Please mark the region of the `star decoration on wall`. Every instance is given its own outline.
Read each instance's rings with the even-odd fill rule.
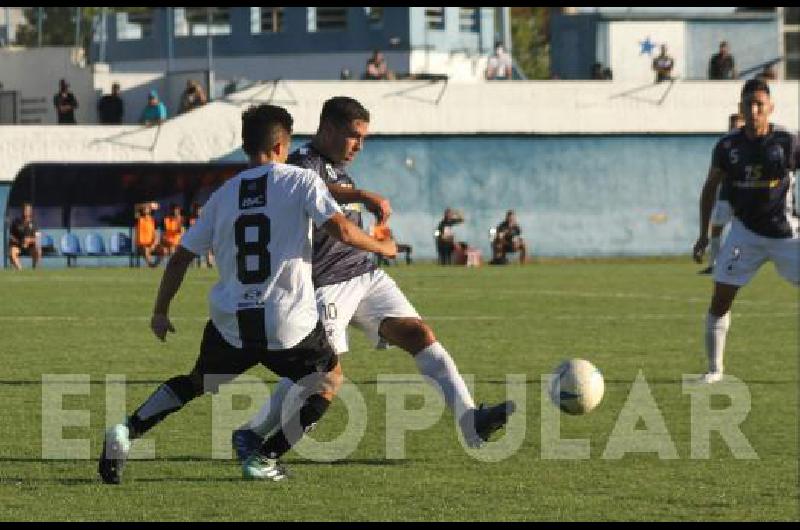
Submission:
[[[652,55],[653,48],[654,50],[657,44],[653,43],[648,35],[644,41],[639,41],[640,49],[640,55],[647,53],[648,55]]]

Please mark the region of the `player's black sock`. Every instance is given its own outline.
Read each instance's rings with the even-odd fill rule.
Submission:
[[[319,394],[314,394],[307,398],[303,406],[274,434],[263,443],[260,450],[261,454],[271,458],[279,458],[301,439],[304,433],[309,432],[328,409],[330,402]],[[298,416],[302,431],[298,431],[296,427],[298,420]],[[295,426],[292,428],[287,429],[287,426]]]
[[[183,375],[174,377],[162,384],[150,396],[129,418],[127,423],[129,430],[130,439],[139,438],[171,413],[180,409],[187,403],[202,393],[202,389],[197,390],[188,376]]]

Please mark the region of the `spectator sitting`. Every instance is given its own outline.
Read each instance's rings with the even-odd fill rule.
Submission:
[[[15,269],[20,270],[22,269],[21,263],[19,259],[19,255],[30,255],[32,259],[32,267],[36,268],[41,257],[41,249],[36,236],[37,228],[33,218],[33,206],[29,203],[24,203],[23,206],[22,218],[17,218],[12,221],[9,233],[9,250],[10,260]]]
[[[491,80],[508,80],[512,79],[513,60],[511,55],[506,52],[502,43],[498,42],[495,46],[495,51],[494,55],[490,56],[487,64],[486,75],[486,79]]]
[[[159,101],[157,90],[150,90],[148,98],[148,102],[143,110],[140,118],[140,122],[147,126],[158,125],[162,124],[167,119],[167,111],[165,105]]]
[[[367,80],[393,80],[395,77],[393,72],[389,70],[384,55],[378,50],[374,50],[372,57],[367,61],[366,72],[364,78]]]
[[[115,82],[112,86],[112,93],[102,96],[98,102],[97,107],[99,118],[101,124],[121,124],[124,112],[124,104],[120,95],[120,84]]]
[[[591,75],[591,80],[600,80],[604,79],[603,75],[603,71],[602,64],[596,61],[592,66]]]
[[[602,72],[602,78],[605,80],[612,80],[613,76],[612,71],[610,67],[605,67]]]
[[[186,88],[182,94],[181,99],[179,114],[187,112],[204,105],[207,103],[207,98],[201,85],[197,81],[189,79],[187,82]]]
[[[151,267],[157,266],[160,260],[157,258],[153,261],[153,254],[158,245],[158,238],[156,230],[156,223],[151,213],[154,205],[158,205],[154,203],[144,203],[137,206],[137,213],[135,227],[135,243],[137,254],[143,255],[147,265]]]
[[[672,80],[672,70],[674,66],[674,61],[672,57],[667,54],[667,46],[663,43],[660,48],[660,54],[653,60],[652,65],[653,70],[656,72],[656,82],[668,81]]]
[[[162,222],[163,228],[162,235],[158,250],[161,257],[170,256],[174,253],[180,243],[181,237],[185,230],[184,223],[184,219],[179,205],[174,203],[170,205],[170,214],[166,215]]]
[[[390,240],[394,238],[392,231],[387,224],[380,223],[370,228],[370,235],[380,241]],[[411,252],[412,254],[412,247],[406,244],[396,243],[398,254],[403,253],[405,254],[405,260],[407,265],[412,264]],[[384,257],[376,254],[376,258],[378,265],[387,264],[390,262]]]
[[[504,221],[497,226],[494,240],[492,244],[493,256],[491,264],[506,264],[507,260],[506,253],[519,252],[519,258],[520,264],[524,264],[526,260],[526,248],[524,240],[521,237],[521,230],[517,222],[515,214],[513,210],[509,210]]]
[[[450,208],[447,208],[442,219],[439,224],[435,234],[438,256],[440,265],[449,265],[453,264],[453,254],[455,247],[455,235],[452,226],[463,222],[464,219],[461,213]]]
[[[76,121],[74,112],[79,106],[74,94],[69,89],[69,85],[65,79],[61,79],[59,84],[60,88],[59,92],[54,96],[53,100],[57,115],[57,120],[59,124],[76,124]]]
[[[352,77],[351,71],[347,68],[343,68],[340,72],[340,80],[350,80]]]
[[[729,47],[727,41],[721,41],[719,47],[719,52],[711,57],[708,68],[708,78],[712,80],[727,80],[736,78],[736,73],[733,56],[729,52]]]

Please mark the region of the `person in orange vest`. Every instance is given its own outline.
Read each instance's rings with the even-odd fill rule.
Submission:
[[[179,204],[172,203],[170,206],[170,214],[165,216],[162,222],[163,226],[161,242],[159,248],[160,257],[170,256],[174,253],[180,243],[181,237],[185,230],[184,223],[184,218]]]
[[[137,207],[137,215],[135,225],[135,242],[137,253],[143,255],[148,266],[153,267],[158,265],[159,259],[153,260],[153,255],[158,246],[158,237],[155,220],[152,216],[153,203],[143,203]]]

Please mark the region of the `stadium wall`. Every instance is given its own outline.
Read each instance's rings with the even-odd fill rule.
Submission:
[[[697,197],[708,166],[711,146],[725,128],[728,114],[735,109],[741,82],[687,82],[643,86],[613,82],[548,82],[465,84],[434,83],[296,82],[260,85],[167,122],[161,128],[84,126],[0,126],[0,183],[12,181],[26,163],[38,161],[141,162],[240,160],[240,111],[251,103],[267,101],[287,106],[295,117],[297,140],[314,132],[323,100],[344,92],[360,100],[372,111],[372,137],[351,172],[362,186],[386,194],[395,204],[394,227],[399,238],[415,246],[416,257],[434,257],[433,232],[445,206],[463,209],[468,221],[458,228],[460,238],[489,253],[488,228],[499,223],[506,208],[515,208],[535,255],[685,254],[697,233]],[[772,86],[777,108],[773,121],[798,129],[798,82],[776,82]]]

